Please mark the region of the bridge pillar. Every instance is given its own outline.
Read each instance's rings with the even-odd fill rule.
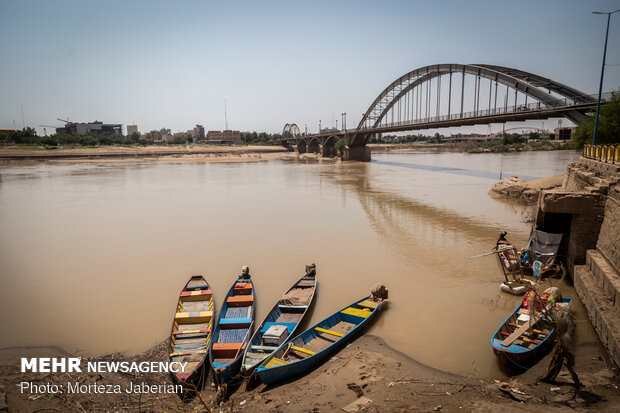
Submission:
[[[300,140],[295,147],[296,151],[300,154],[306,153],[307,151],[307,146],[304,140]]]
[[[320,145],[320,153],[321,157],[324,157],[329,158],[337,156],[337,152],[333,144],[331,145],[328,144],[324,145]]]
[[[344,150],[343,160],[348,161],[352,160],[353,161],[371,161],[371,151],[369,147],[365,146],[360,146],[352,147],[346,146]]]

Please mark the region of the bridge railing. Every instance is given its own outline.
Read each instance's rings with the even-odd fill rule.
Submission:
[[[513,105],[460,113],[456,113],[415,119],[410,119],[394,122],[380,123],[377,128],[384,127],[388,128],[402,126],[446,121],[498,115],[517,113],[521,113],[529,111],[535,111],[554,110],[587,104],[593,104],[592,100],[572,98],[565,98],[563,99],[551,99],[547,101],[538,101],[533,103]],[[373,125],[376,120],[368,119],[364,129],[374,129]],[[602,94],[602,100],[608,100],[613,96],[613,92],[607,92]],[[599,98],[597,94],[588,96],[595,101]]]
[[[620,164],[620,144],[598,145],[594,145],[588,144],[584,146],[583,151],[583,155],[585,158],[597,160],[602,162],[616,164]]]

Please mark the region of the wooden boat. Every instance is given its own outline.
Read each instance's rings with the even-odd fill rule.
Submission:
[[[221,386],[229,382],[233,377],[239,373],[243,352],[249,340],[254,317],[254,288],[251,279],[238,278],[232,285],[222,305],[219,319],[213,335],[213,342],[209,354],[209,360],[213,369],[215,385]]]
[[[521,265],[520,264],[520,257],[517,250],[505,237],[507,233],[502,231],[496,244],[495,251],[497,254],[500,266],[506,280],[500,285],[500,290],[515,295],[522,295],[531,289],[533,282],[524,278]],[[511,278],[509,281],[509,274]]]
[[[180,294],[169,340],[169,361],[188,363],[183,372],[171,373],[172,379],[175,383],[190,386],[198,386],[197,382],[201,381],[205,375],[204,365],[211,342],[211,335],[214,312],[214,303],[211,289],[206,280],[201,275],[191,276]]]
[[[529,310],[522,309],[522,302],[503,323],[493,336],[491,342],[494,354],[498,357],[501,366],[513,370],[524,370],[530,367],[542,359],[554,341],[555,331],[554,325],[550,317],[544,315],[544,312],[538,311],[531,315]],[[546,313],[550,310],[552,305],[567,308],[572,304],[572,298],[559,298],[552,304],[547,306]]]
[[[242,374],[249,374],[284,342],[293,335],[304,318],[313,299],[316,289],[316,276],[312,274],[306,274],[293,284],[271,309],[251,338],[249,346],[244,351],[241,369]],[[283,326],[278,329],[272,326]]]
[[[307,372],[346,344],[378,315],[381,307],[381,301],[372,301],[369,296],[348,305],[281,346],[264,361],[255,371],[264,383],[269,384],[294,376],[302,374]]]

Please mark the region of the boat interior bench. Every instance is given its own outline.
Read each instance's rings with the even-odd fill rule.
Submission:
[[[265,365],[265,368],[271,368],[283,365],[289,364],[289,362],[285,360],[275,357],[271,357]]]
[[[234,359],[237,354],[242,351],[245,347],[245,343],[213,343],[212,348],[213,357],[219,359],[225,358],[229,358]]]
[[[272,346],[256,345],[252,345],[251,348],[251,350],[256,351],[265,351],[272,352],[279,348],[276,346]]]
[[[252,320],[251,318],[223,318],[219,320],[219,326],[223,329],[232,328],[236,329],[243,328],[247,328],[251,324]]]
[[[342,333],[336,332],[326,329],[320,327],[316,327],[313,329],[319,332],[328,334],[339,337],[343,337],[345,335]]]
[[[226,302],[228,306],[235,307],[248,306],[252,305],[253,301],[253,296],[249,295],[240,295],[238,296],[231,296],[227,298]]]
[[[341,313],[355,316],[363,318],[367,318],[371,313],[370,311],[351,307],[349,307],[341,311]]]
[[[184,335],[194,335],[198,334],[203,335],[207,335],[209,334],[211,330],[209,329],[195,329],[193,330],[179,330],[173,331],[173,335],[175,336]]]
[[[201,312],[177,312],[174,319],[184,323],[199,323],[209,321],[213,315],[213,311],[203,311]]]

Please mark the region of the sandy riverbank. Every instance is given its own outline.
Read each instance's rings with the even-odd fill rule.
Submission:
[[[577,411],[610,411],[620,409],[620,394],[618,390],[618,380],[606,366],[599,348],[582,346],[578,351],[576,369],[586,387],[577,393],[570,383],[570,375],[563,370],[556,384],[531,384],[548,362],[549,357],[518,378],[504,380],[509,387],[524,394],[514,393],[525,402],[518,401],[498,389],[501,384],[494,380],[477,377],[474,364],[469,378],[443,372],[421,364],[388,346],[378,337],[367,335],[354,341],[334,357],[303,377],[274,386],[238,384],[230,386],[228,399],[220,407],[214,403],[216,391],[208,384],[201,393],[202,403],[198,397],[185,404],[173,393],[129,394],[123,391],[132,383],[154,385],[171,384],[167,375],[162,373],[123,374],[119,373],[19,373],[18,356],[67,356],[62,350],[52,348],[0,350],[0,408],[13,412],[60,411],[90,412],[101,411],[139,411],[146,412],[179,411],[192,412],[207,411],[203,404],[213,411],[278,412],[288,411],[299,412],[341,411],[348,406],[359,404],[359,410],[352,406],[349,411],[388,412],[422,411],[460,412],[515,411],[540,411],[559,412],[571,408]],[[24,381],[39,384],[64,384],[68,383],[118,385],[123,390],[122,394],[87,393],[83,394],[20,394],[19,383]],[[132,356],[114,354],[91,359],[101,361],[157,361],[166,359],[166,344],[162,343],[144,353]]]
[[[276,146],[164,146],[126,147],[107,146],[103,147],[47,150],[32,150],[12,148],[0,149],[0,159],[13,160],[86,160],[117,159],[124,161],[134,159],[164,159],[197,160],[215,161],[220,160],[233,160],[243,158],[247,160],[257,160],[282,156],[288,156],[293,154],[284,147]]]

